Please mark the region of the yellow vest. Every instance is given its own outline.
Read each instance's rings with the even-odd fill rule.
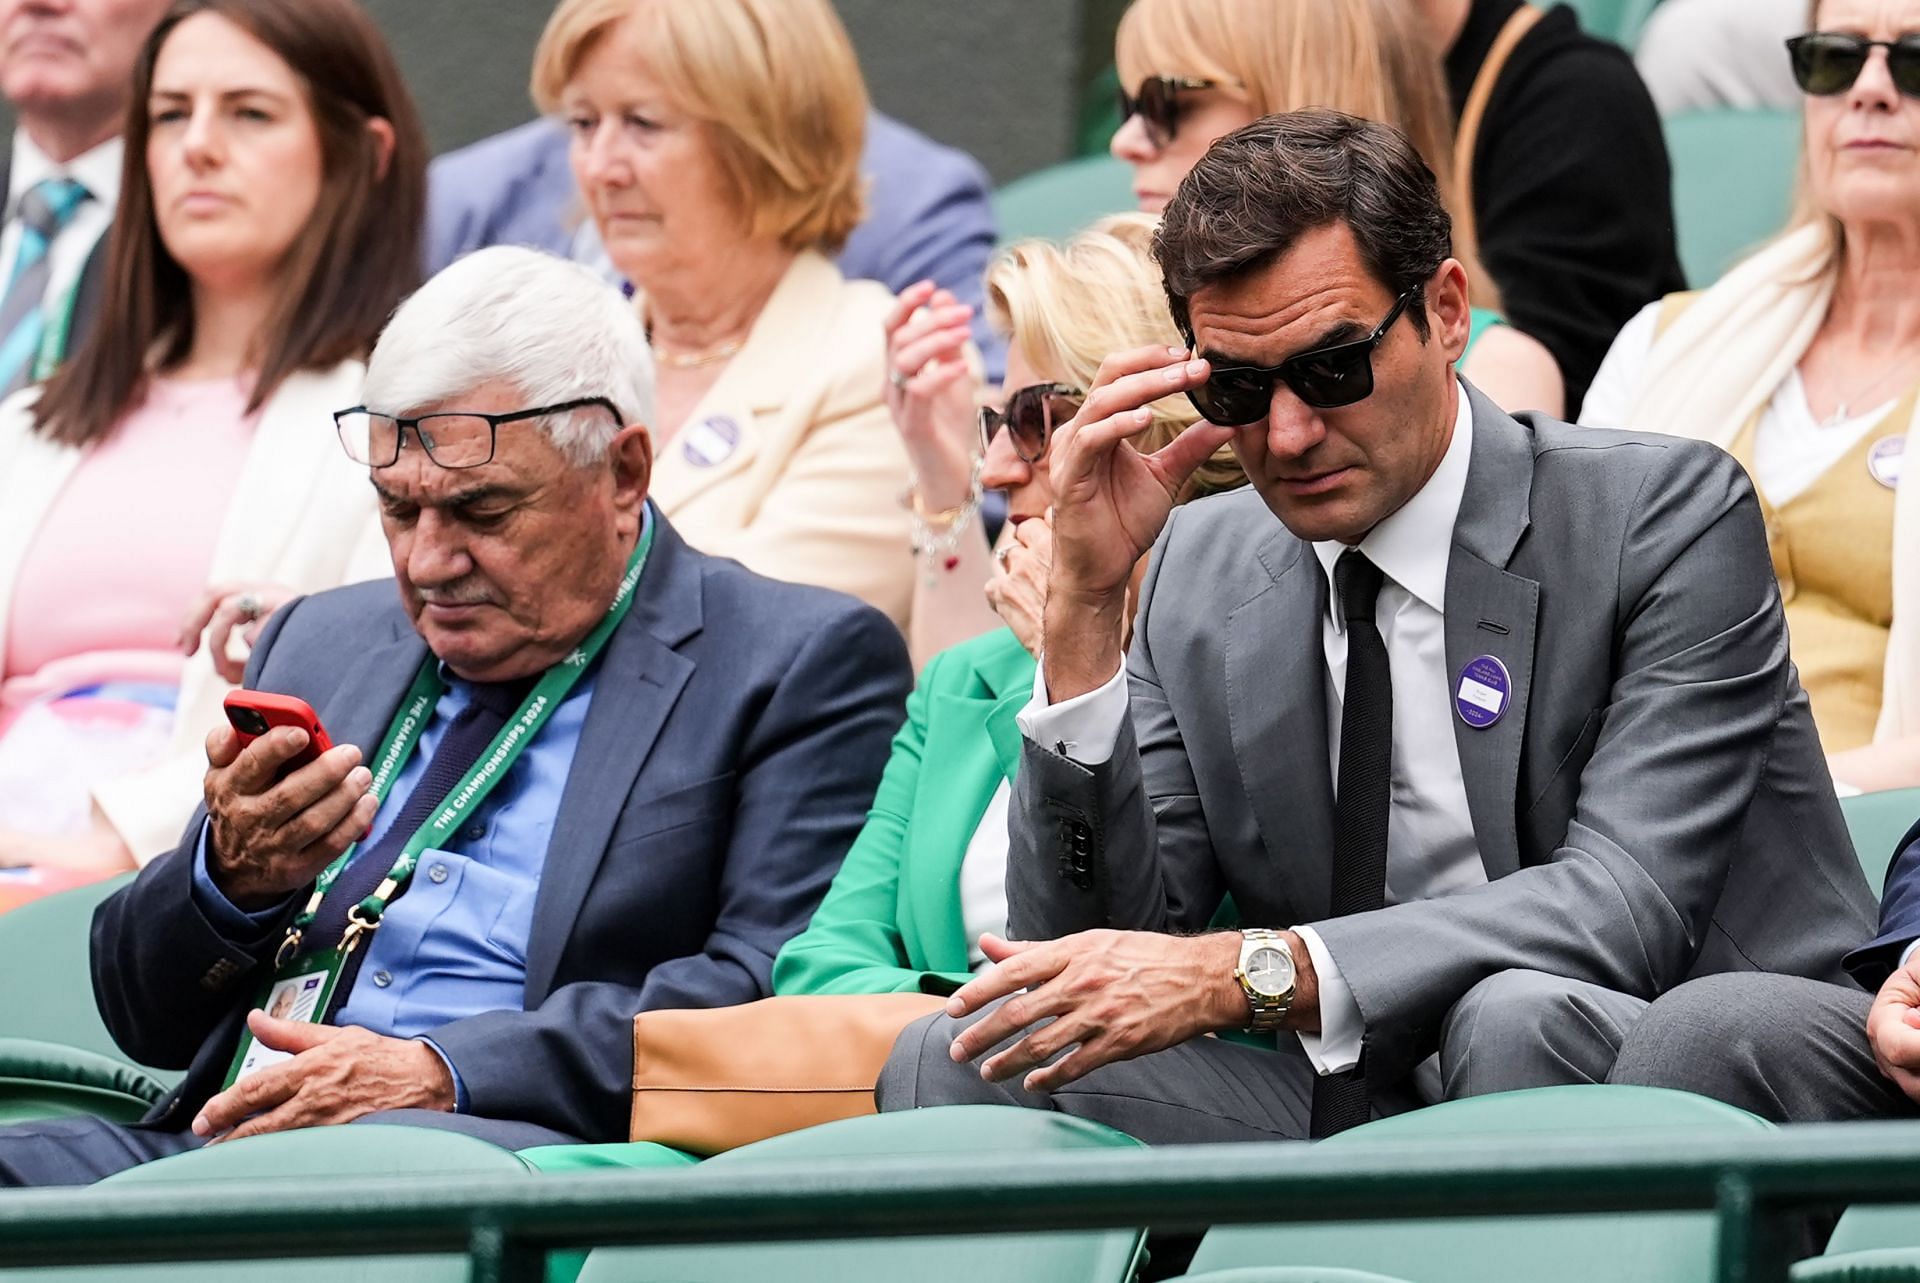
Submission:
[[[1774,568],[1780,584],[1794,662],[1810,700],[1823,747],[1830,754],[1870,744],[1879,714],[1892,608],[1892,573],[1895,490],[1876,478],[1870,464],[1875,446],[1887,439],[1903,440],[1920,392],[1909,393],[1896,408],[1808,486],[1784,504],[1774,505],[1762,491],[1759,496]],[[1728,448],[1752,476],[1755,431],[1763,409],[1741,429]]]

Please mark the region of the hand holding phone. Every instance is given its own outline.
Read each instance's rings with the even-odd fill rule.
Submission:
[[[287,726],[304,731],[308,737],[308,744],[280,767],[276,779],[284,779],[295,771],[316,761],[334,746],[315,711],[303,700],[296,697],[246,689],[235,689],[224,698],[223,705],[228,720],[239,735],[242,749],[276,727]]]

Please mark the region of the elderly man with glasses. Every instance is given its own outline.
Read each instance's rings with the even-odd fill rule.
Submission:
[[[370,359],[363,406],[336,415],[340,436],[377,491],[397,579],[300,599],[277,612],[255,647],[245,685],[309,704],[334,746],[297,724],[210,733],[204,803],[179,844],[99,910],[93,934],[94,984],[108,1028],[134,1058],[188,1071],[182,1084],[137,1127],[72,1118],[0,1129],[0,1184],[76,1184],[210,1141],[357,1120],[449,1127],[514,1148],[560,1141],[625,1139],[635,1013],[655,1007],[717,1007],[764,997],[778,947],[804,926],[865,817],[912,679],[902,638],[881,614],[837,593],[768,580],[687,547],[646,499],[652,458],[650,362],[634,311],[585,269],[530,250],[495,248],[461,259],[398,310]]]
[[[1116,354],[1050,447],[1053,543],[1042,657],[1011,814],[1007,883],[1012,940],[983,941],[997,968],[960,989],[944,1015],[906,1029],[879,1084],[883,1108],[979,1101],[1049,1107],[1097,1118],[1152,1142],[1322,1136],[1439,1098],[1606,1078],[1624,1036],[1655,997],[1694,975],[1761,968],[1832,980],[1872,914],[1795,673],[1759,508],[1740,465],[1710,445],[1505,415],[1453,372],[1468,332],[1467,284],[1431,172],[1396,130],[1329,111],[1270,116],[1216,142],[1168,206],[1154,247],[1188,350]],[[1246,489],[1176,509],[1171,500],[1198,464],[1228,440],[1251,482]],[[1134,448],[1153,400],[1185,390],[1207,420],[1151,455]],[[1152,549],[1128,656],[1115,640],[1133,563]],[[1279,1034],[1282,1055],[1203,1035],[1236,1028]],[[1228,895],[1245,931],[1207,931]]]

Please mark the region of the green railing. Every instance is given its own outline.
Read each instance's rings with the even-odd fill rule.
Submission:
[[[1786,1278],[1781,1221],[1796,1210],[1861,1202],[1920,1201],[1920,1123],[1874,1123],[1727,1136],[1683,1131],[1668,1137],[1452,1140],[1414,1144],[1252,1144],[1005,1156],[815,1160],[673,1170],[447,1179],[427,1187],[417,1180],[353,1179],[330,1188],[305,1179],[292,1188],[220,1186],[212,1201],[205,1186],[23,1191],[0,1195],[0,1264],[10,1266],[401,1253],[468,1253],[479,1283],[536,1283],[551,1249],[600,1245],[799,1240],[1139,1226],[1192,1229],[1220,1223],[1693,1210],[1716,1212],[1720,1225],[1718,1278],[1724,1283],[1779,1283]]]

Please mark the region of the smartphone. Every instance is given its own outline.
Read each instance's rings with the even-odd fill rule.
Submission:
[[[334,746],[315,711],[304,701],[296,697],[245,689],[235,689],[224,698],[223,705],[228,720],[241,737],[242,747],[277,727],[291,726],[306,731],[308,744],[280,768],[277,777],[282,778],[313,762]]]

